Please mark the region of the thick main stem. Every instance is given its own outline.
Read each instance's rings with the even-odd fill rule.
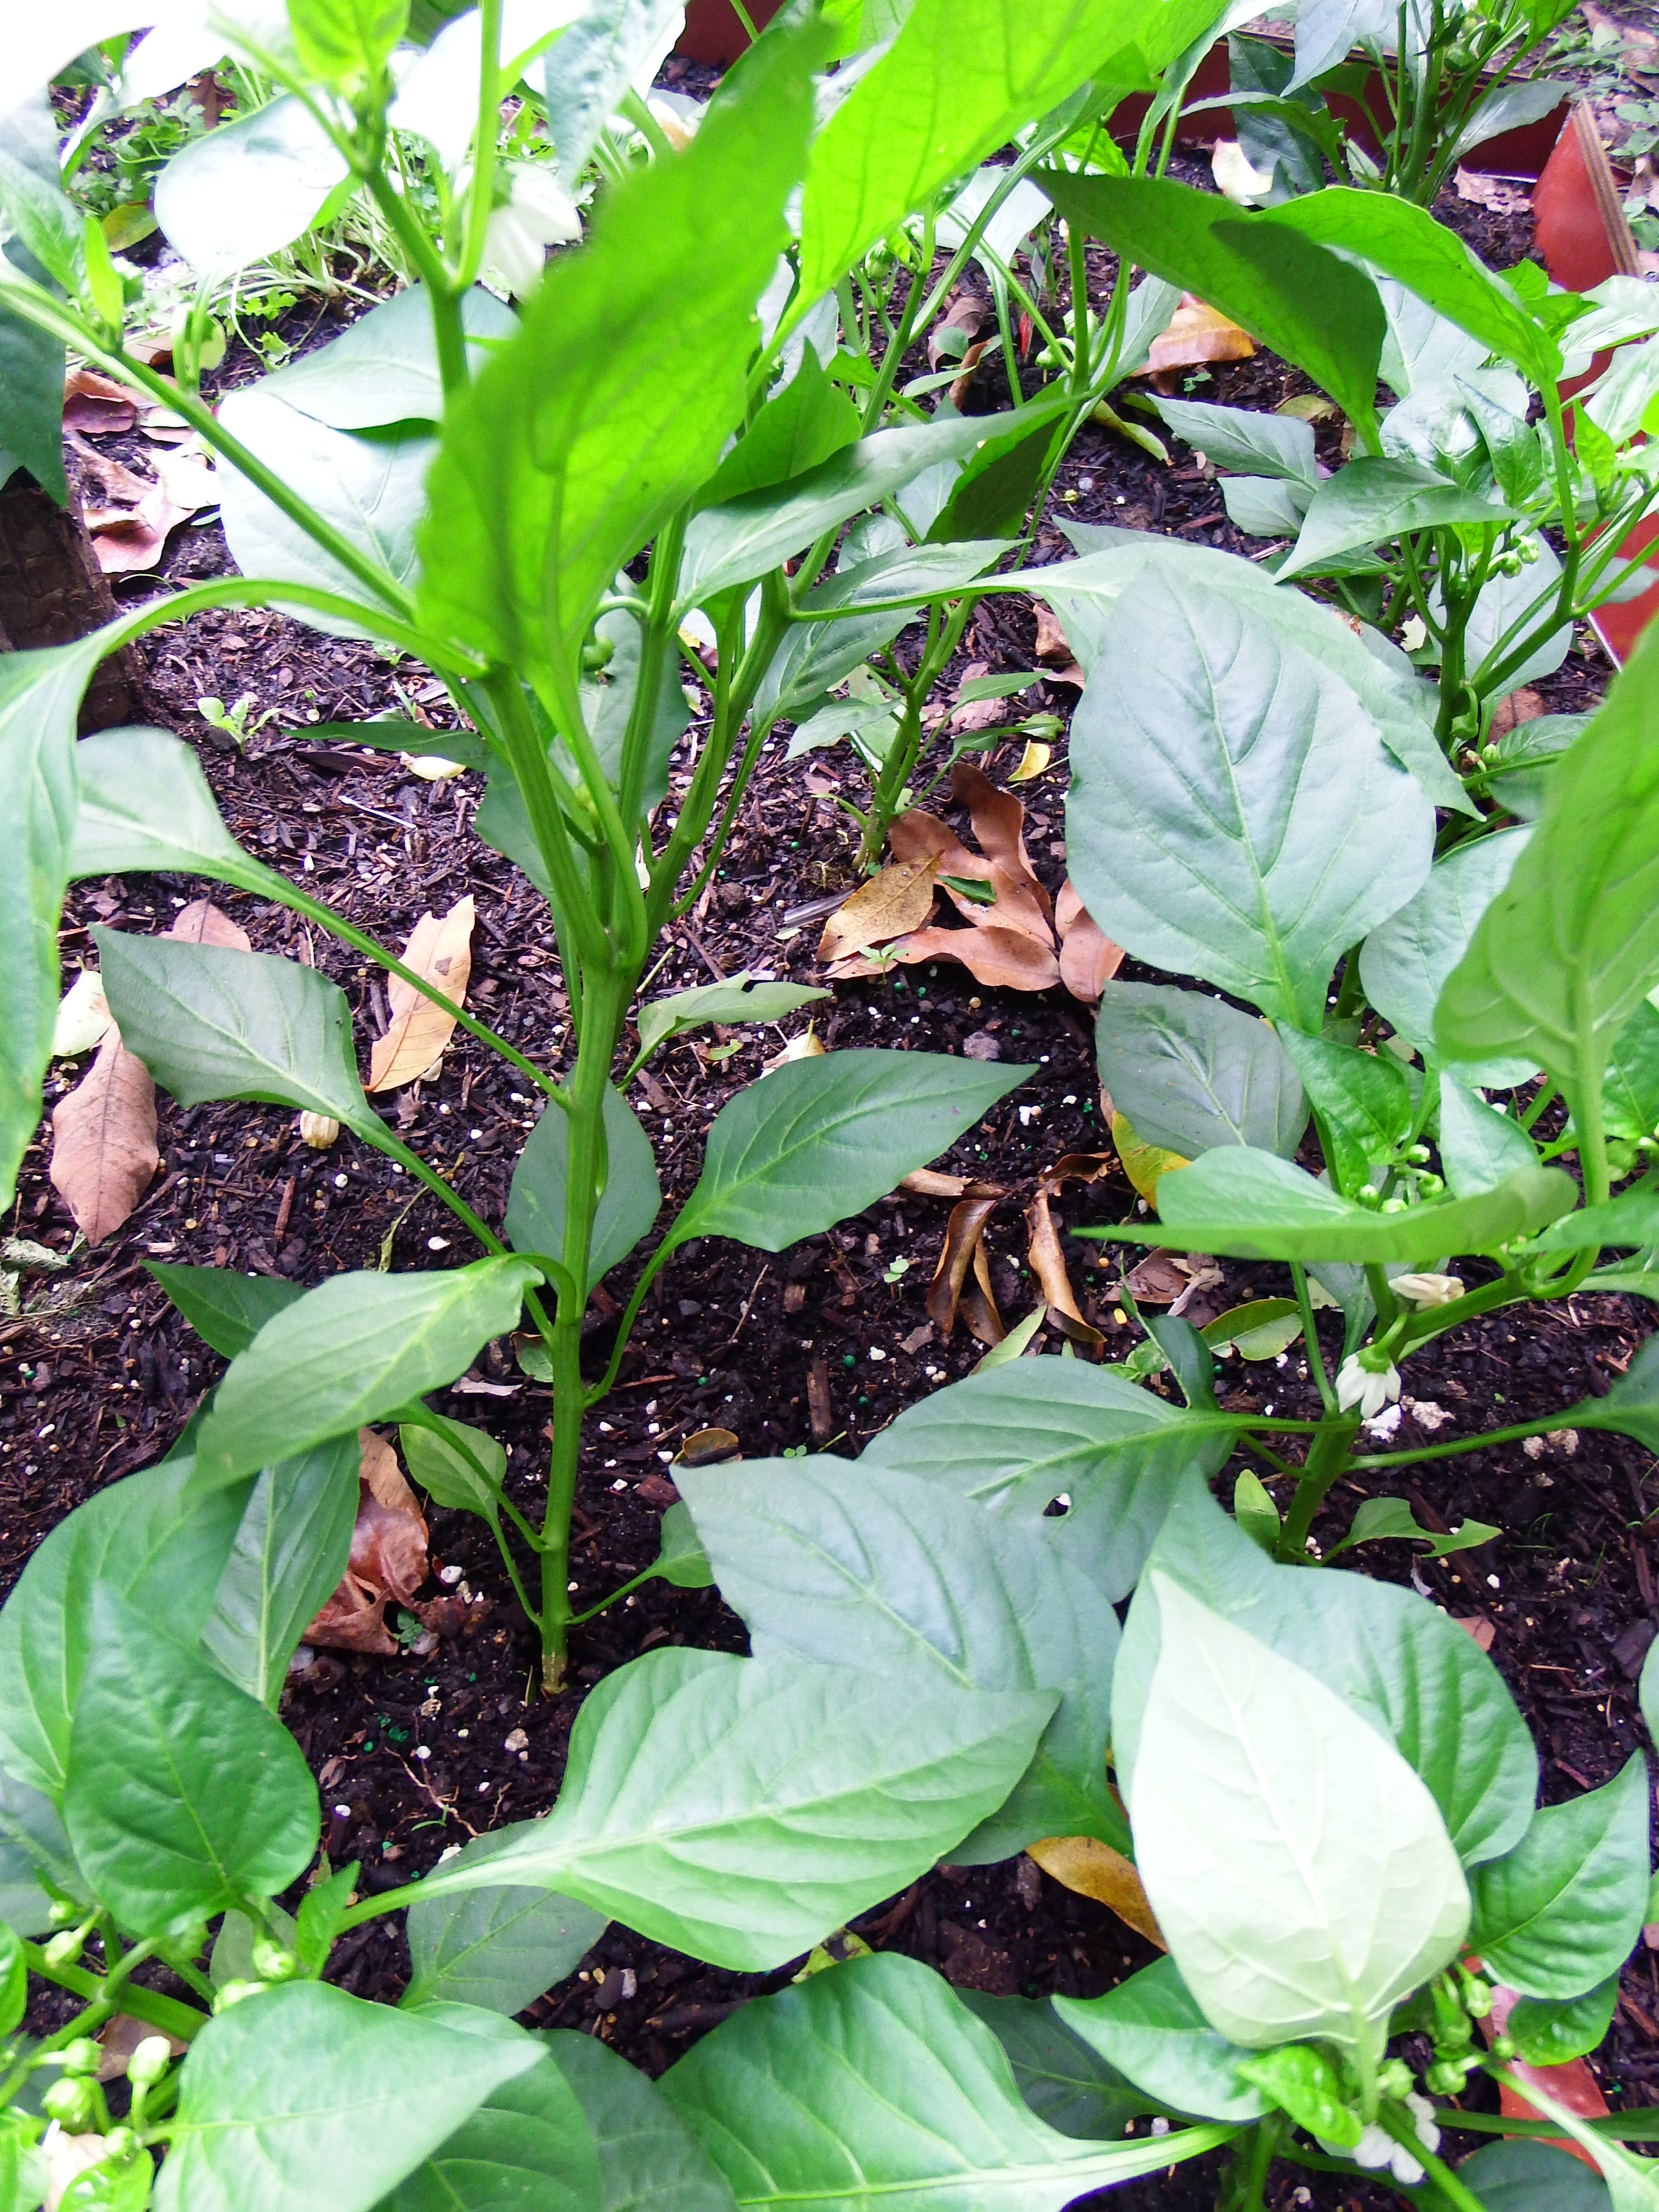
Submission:
[[[1312,1439],[1300,1474],[1297,1489],[1283,1527],[1276,1554],[1283,1561],[1305,1562],[1307,1544],[1315,1516],[1326,1495],[1348,1464],[1350,1449],[1359,1425],[1359,1413],[1333,1411],[1322,1421]]]

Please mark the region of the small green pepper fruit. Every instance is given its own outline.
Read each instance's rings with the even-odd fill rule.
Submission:
[[[143,2148],[141,2139],[135,2130],[129,2127],[118,2125],[107,2132],[105,2137],[105,2164],[124,2162],[140,2153]]]
[[[1464,2069],[1456,2061],[1438,2061],[1429,2068],[1424,2078],[1425,2086],[1431,2094],[1455,2095],[1462,2089],[1464,2076]]]
[[[1516,2054],[1516,2047],[1512,2038],[1501,2034],[1494,2039],[1491,2046],[1492,2056],[1501,2061],[1511,2060]]]
[[[78,1924],[82,1917],[82,1908],[66,1899],[55,1899],[51,1904],[48,1914],[49,1926],[54,1929],[61,1929]]]
[[[615,640],[591,635],[581,647],[580,665],[584,673],[594,673],[607,666],[615,653]]]

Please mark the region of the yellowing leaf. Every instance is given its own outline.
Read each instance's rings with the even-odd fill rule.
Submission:
[[[1186,1158],[1140,1141],[1127,1118],[1114,1110],[1110,1124],[1114,1143],[1130,1182],[1150,1207],[1156,1207],[1158,1183],[1161,1175],[1188,1165]]]
[[[100,975],[94,969],[82,969],[61,1000],[53,1031],[52,1051],[53,1057],[77,1057],[98,1046],[113,1023]]]
[[[1010,782],[1018,782],[1036,779],[1046,771],[1052,759],[1053,749],[1050,744],[1036,740],[1028,740],[1018,763],[1010,775]]]
[[[768,1073],[797,1060],[825,1054],[826,1048],[816,1035],[813,1024],[810,1020],[807,1030],[787,1042],[777,1054],[764,1063],[763,1073]]]
[[[98,1243],[124,1224],[149,1187],[160,1164],[154,1083],[145,1065],[123,1047],[118,1030],[111,1022],[94,1061],[77,1087],[54,1108],[51,1179],[89,1243]]]
[[[440,755],[413,756],[403,751],[398,757],[400,763],[406,770],[422,781],[438,781],[452,780],[465,772],[464,764],[452,761]]]
[[[1224,314],[1189,294],[1182,294],[1182,301],[1166,330],[1152,343],[1145,374],[1155,374],[1162,370],[1186,368],[1213,362],[1249,359],[1257,349],[1247,333]]]
[[[920,856],[891,862],[855,892],[828,919],[818,946],[819,959],[829,962],[844,958],[874,945],[884,945],[922,925],[933,909],[934,879],[939,865],[935,856]]]
[[[1027,1853],[1041,1869],[1066,1887],[1106,1905],[1125,1923],[1163,1951],[1168,1949],[1134,1864],[1095,1837],[1052,1838],[1030,1844]]]
[[[392,1018],[389,1029],[374,1045],[368,1090],[377,1092],[401,1087],[422,1077],[440,1058],[455,1027],[455,1018],[397,975],[390,979],[387,995]],[[428,981],[458,1007],[464,1003],[470,972],[470,945],[476,912],[475,900],[469,894],[439,921],[428,912],[420,918],[403,952],[404,964]]]

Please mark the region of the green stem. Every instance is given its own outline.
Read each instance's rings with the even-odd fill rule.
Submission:
[[[491,1255],[506,1256],[507,1247],[457,1194],[443,1177],[392,1134],[370,1108],[367,1118],[354,1120],[349,1125],[362,1140],[398,1163],[438,1196]]]
[[[207,2015],[189,2006],[151,1990],[123,1983],[118,1998],[121,2010],[180,2040],[190,2041],[208,2024]],[[46,1961],[43,1948],[26,1941],[21,1947],[29,1972],[96,2004],[104,2002],[105,1978],[76,1966],[51,1966]]]
[[[589,1407],[603,1401],[613,1386],[644,1298],[664,1265],[677,1248],[672,1231],[647,1263],[619,1322],[612,1352],[603,1377],[586,1391],[584,1403]]]
[[[1380,2115],[1382,2127],[1415,2158],[1455,2212],[1486,2212],[1486,2208],[1448,2166],[1419,2138],[1413,2127],[1388,2107]]]
[[[1276,1555],[1286,1563],[1306,1564],[1307,1544],[1315,1516],[1329,1490],[1349,1465],[1350,1447],[1359,1425],[1359,1413],[1329,1412],[1314,1436],[1300,1473],[1297,1488],[1281,1531]]]
[[[472,284],[482,264],[489,222],[493,208],[494,185],[501,93],[500,51],[504,0],[482,0],[480,16],[481,40],[478,107],[473,148],[473,173],[469,191],[461,250],[448,288],[459,295]]]
[[[1307,1348],[1310,1365],[1326,1414],[1334,1414],[1338,1407],[1318,1340],[1305,1267],[1293,1261],[1291,1270],[1301,1316],[1304,1343]]]

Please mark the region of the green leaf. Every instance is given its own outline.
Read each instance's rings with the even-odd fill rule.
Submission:
[[[1659,1643],[1650,1645],[1639,1677],[1638,1700],[1644,1724],[1648,1726],[1650,1736],[1659,1733],[1655,1724],[1659,1722]]]
[[[860,1464],[895,1468],[945,1486],[1042,1534],[1116,1603],[1133,1588],[1180,1479],[1189,1468],[1206,1477],[1219,1470],[1237,1431],[1224,1415],[1186,1412],[1104,1367],[1049,1358],[1015,1362],[947,1386],[908,1408],[867,1445]],[[1062,1495],[1069,1501],[1062,1514],[1048,1511]]]
[[[1054,409],[1036,402],[1030,410],[988,417],[949,417],[875,432],[797,477],[704,508],[688,526],[679,585],[680,605],[689,606],[759,576],[803,550],[825,532],[894,494],[928,466],[963,459],[1014,425],[1022,434],[1033,418],[1051,419]]]
[[[1427,1058],[1437,1058],[1434,1026],[1435,1006],[1446,981],[1464,957],[1481,917],[1508,882],[1532,832],[1523,829],[1502,831],[1465,843],[1436,865],[1414,896],[1368,936],[1360,950],[1360,976],[1370,1002],[1397,1032]],[[1525,1081],[1536,1071],[1537,1062],[1526,1055],[1482,1059],[1461,1069],[1468,1081],[1500,1087]]]
[[[585,1293],[630,1252],[653,1224],[663,1201],[651,1146],[636,1116],[613,1085],[607,1085],[604,1099],[603,1127],[608,1160],[591,1231]],[[507,1240],[520,1251],[544,1255],[558,1263],[564,1261],[571,1116],[564,1106],[549,1104],[525,1145],[513,1175],[504,1227]]]
[[[1537,1168],[1538,1148],[1516,1118],[1497,1111],[1449,1070],[1442,1071],[1439,1096],[1438,1146],[1443,1174],[1453,1196],[1462,1200],[1494,1188],[1510,1176]]]
[[[1608,2032],[1619,1992],[1619,1979],[1616,1974],[1572,2000],[1553,2001],[1522,1996],[1513,2006],[1504,2023],[1504,2033],[1514,2042],[1519,2060],[1530,2065],[1553,2066],[1564,2064],[1598,2048]]]
[[[586,1697],[573,1733],[563,1790],[550,1816],[515,1826],[487,1869],[495,1881],[556,1888],[626,1923],[650,1938],[738,1971],[770,1971],[921,1875],[1001,1802],[1023,1772],[1055,1706],[1054,1693],[965,1692],[941,1682],[933,1670],[872,1674],[799,1662],[752,1660],[675,1648],[659,1650],[612,1674]],[[428,1896],[479,1885],[486,1872],[448,1864],[425,1879]],[[892,1729],[893,1711],[904,1711],[905,1729]]]
[[[1480,342],[1489,352],[1521,368],[1534,386],[1551,385],[1560,375],[1560,349],[1502,279],[1492,274],[1453,230],[1435,221],[1426,210],[1395,197],[1339,185],[1291,201],[1255,219],[1258,224],[1350,252],[1404,284],[1434,311]]]
[[[1393,1213],[1372,1210],[1344,1198],[1294,1164],[1264,1152],[1228,1146],[1203,1155],[1192,1164],[1159,1178],[1158,1222],[1144,1227],[1127,1224],[1110,1233],[1124,1241],[1254,1258],[1424,1266],[1443,1255],[1491,1251],[1534,1232],[1570,1209],[1577,1197],[1577,1185],[1558,1169],[1531,1168],[1474,1197],[1412,1205]]]
[[[1554,769],[1542,815],[1507,884],[1485,913],[1464,957],[1443,989],[1436,1013],[1436,1036],[1449,1056],[1523,1055],[1542,1064],[1567,1091],[1582,1128],[1584,1096],[1597,1090],[1614,1040],[1644,998],[1659,968],[1659,635],[1650,631],[1617,680],[1593,724]]]
[[[1260,2118],[1269,2109],[1268,2100],[1237,2070],[1246,2050],[1212,2027],[1197,2006],[1172,1958],[1164,1958],[1138,1972],[1099,1998],[1084,2001],[1056,1996],[1054,2008],[1063,2024],[1162,2107],[1238,2124]]]
[[[599,2212],[605,2194],[599,2157],[579,2100],[562,2072],[544,2052],[540,2062],[494,2089],[442,2145],[384,2198],[376,2212],[499,2212],[503,2206],[533,2205],[541,2212]],[[508,2044],[532,2039],[522,2031],[499,2019],[485,2021],[457,2007],[446,2006],[434,2016],[467,2033]]]
[[[1154,397],[1153,404],[1166,426],[1220,468],[1289,481],[1311,491],[1319,482],[1312,424],[1291,416],[1182,399]]]
[[[201,1920],[250,1897],[274,1896],[298,1877],[316,1851],[319,1821],[317,1788],[297,1743],[272,1713],[225,1679],[211,1663],[106,1586],[95,1589],[90,1610],[93,1635],[70,1733],[64,1808],[65,1826],[79,1865],[95,1893],[126,1928],[141,1936]]]
[[[1308,652],[1254,617],[1253,608],[1186,578],[1148,571],[1124,593],[1106,623],[1105,651],[1074,714],[1066,827],[1071,878],[1100,927],[1140,960],[1194,975],[1252,1002],[1279,1022],[1317,1031],[1335,957],[1398,907],[1429,873],[1435,811],[1425,792],[1392,759],[1357,696]]]
[[[838,568],[801,601],[800,614],[811,619],[894,605],[912,605],[963,593],[1009,549],[1011,540],[1000,537],[903,547],[850,567]]]
[[[1305,370],[1369,439],[1376,436],[1375,389],[1386,323],[1375,286],[1365,273],[1310,240],[1258,217],[1243,219],[1227,200],[1171,180],[1087,176],[1043,170],[1037,179],[1067,222],[1109,244],[1127,260],[1194,291],[1279,355]]]
[[[300,414],[336,430],[361,431],[401,423],[440,422],[445,412],[441,368],[428,295],[419,283],[408,285],[349,324],[340,335],[258,380],[258,390]],[[513,311],[482,286],[474,286],[461,301],[461,313],[473,370],[490,357],[492,341],[512,337],[520,325]],[[446,733],[447,741],[458,741],[462,733]]]
[[[752,2001],[696,2045],[663,2079],[663,2089],[719,2163],[742,2205],[811,2212],[980,2212],[993,2203],[1015,2212],[1053,2212],[1093,2190],[1153,2171],[1226,2140],[1226,2130],[1203,2129],[1130,2142],[1081,2142],[1055,2130],[1025,2106],[1002,2046],[938,1976],[912,1959],[890,1953],[854,1959],[775,1996]]]
[[[526,307],[521,328],[450,410],[431,482],[422,602],[427,621],[496,660],[545,679],[550,656],[574,653],[600,594],[663,521],[711,472],[727,434],[744,415],[754,310],[785,241],[784,203],[800,173],[811,107],[809,71],[819,54],[818,35],[809,33],[771,40],[744,75],[743,97],[714,103],[690,150],[606,192],[586,246],[552,266]],[[694,265],[701,277],[688,292],[684,276]]]
[[[472,1889],[444,1898],[417,1895],[406,1917],[411,1977],[401,2002],[406,2009],[430,2003],[465,2003],[511,2017],[574,1972],[608,1924],[603,1914],[542,1888],[501,1886]],[[465,1844],[459,1856],[470,1866],[489,1860],[500,1848],[496,1834],[485,1834]]]
[[[91,1612],[94,1592],[100,1587],[121,1595],[187,1639],[200,1632],[234,1543],[250,1486],[213,1486],[200,1480],[191,1456],[171,1458],[99,1491],[52,1529],[34,1551],[0,1614],[0,1759],[11,1777],[61,1802],[73,1715],[94,1637]]]
[[[146,1262],[146,1268],[210,1348],[231,1359],[247,1347],[265,1322],[304,1295],[304,1286],[275,1276],[243,1275],[224,1267]]]
[[[1292,1157],[1306,1125],[1307,1107],[1295,1068],[1273,1029],[1205,993],[1109,981],[1102,993],[1095,1039],[1102,1084],[1144,1140],[1188,1158],[1218,1145],[1246,1145]]]
[[[67,501],[62,433],[65,349],[63,338],[46,332],[9,308],[0,307],[0,485],[21,465],[61,507]],[[38,189],[59,191],[59,130],[43,84],[27,98],[15,102],[0,121],[0,157],[10,191],[0,190],[8,200],[20,188],[17,172],[32,173]],[[18,235],[8,243],[0,275],[21,275],[50,285],[48,271]]]
[[[1598,2171],[1577,2156],[1547,2142],[1521,2138],[1492,2142],[1478,2150],[1459,2167],[1459,2178],[1489,2212],[1613,2212],[1613,2201]]]
[[[288,0],[289,27],[301,67],[313,80],[347,89],[378,77],[403,36],[410,17],[410,0]]]
[[[719,1235],[774,1253],[859,1211],[891,1190],[902,1176],[939,1156],[995,1103],[1035,1071],[1024,1066],[991,1067],[944,1055],[860,1048],[787,1065],[747,1087],[721,1109],[709,1133],[702,1176],[669,1235],[676,1246],[693,1237]]]
[[[551,2062],[568,2082],[580,2104],[599,2157],[604,2187],[599,2212],[735,2212],[735,2201],[723,2175],[658,2086],[595,2038],[571,2031],[553,2031],[542,2037]]]
[[[1356,549],[1386,548],[1395,539],[1412,533],[1461,524],[1497,526],[1514,519],[1511,512],[1410,460],[1358,456],[1319,487],[1308,507],[1297,543],[1276,572],[1278,580],[1327,568]]]
[[[715,1577],[697,1535],[690,1510],[682,1501],[667,1507],[661,1518],[659,1556],[651,1571],[678,1589],[701,1589],[712,1587]]]
[[[1248,1360],[1275,1358],[1302,1334],[1300,1307],[1294,1299],[1252,1299],[1222,1314],[1200,1331],[1205,1344],[1218,1355],[1231,1349]]]
[[[156,222],[204,284],[216,287],[237,271],[289,245],[313,224],[331,194],[349,175],[348,163],[303,100],[283,94],[252,112],[187,142],[166,164],[155,179],[153,199]]]
[[[1563,1421],[1590,1428],[1607,1428],[1638,1438],[1650,1450],[1659,1451],[1659,1342],[1650,1337],[1604,1396],[1583,1401],[1568,1409]]]
[[[292,1937],[293,1947],[305,1972],[320,1978],[356,1893],[358,1868],[356,1862],[348,1862],[307,1888],[301,1900]]]
[[[1381,2058],[1392,2008],[1457,1954],[1470,1921],[1468,1889],[1435,1800],[1407,1760],[1323,1681],[1211,1611],[1164,1573],[1148,1571],[1163,1628],[1132,1769],[1119,1765],[1133,1830],[1137,1867],[1171,1954],[1206,2017],[1225,2035],[1252,2048],[1316,2038],[1370,2065]],[[1250,1869],[1248,1884],[1235,1878],[1240,1862]]]
[[[1498,1528],[1471,1519],[1463,1520],[1451,1533],[1437,1533],[1419,1527],[1407,1500],[1397,1497],[1365,1499],[1357,1509],[1347,1535],[1324,1553],[1328,1559],[1352,1546],[1365,1542],[1394,1539],[1421,1540],[1430,1546],[1426,1557],[1437,1559],[1486,1543],[1502,1533]]]
[[[21,1942],[10,1926],[0,1922],[0,2038],[9,2039],[22,2020],[27,2006],[27,1967]]]
[[[1644,1000],[1616,1038],[1603,1084],[1602,1121],[1609,1136],[1632,1141],[1659,1133],[1659,1008]]]
[[[21,1935],[33,1936],[52,1932],[54,1894],[88,1901],[57,1808],[52,1799],[0,1769],[0,1920]]]
[[[36,1133],[59,994],[58,929],[70,864],[76,806],[76,719],[83,692],[108,644],[107,629],[65,647],[7,653],[0,663],[0,930],[9,950],[6,1018],[0,1029],[0,1204],[10,1206],[22,1155]]]
[[[43,98],[21,100],[9,88],[4,130],[0,131],[0,210],[20,249],[18,263],[27,274],[78,301],[86,301],[88,288],[82,214],[63,190],[56,159],[57,133]]]
[[[859,411],[830,382],[815,351],[808,345],[794,376],[767,402],[697,495],[698,507],[717,505],[754,491],[787,483],[811,471],[859,440],[861,425]]]
[[[405,2175],[436,2150],[492,2091],[540,2061],[538,2047],[528,2036],[508,2040],[465,2033],[413,2014],[372,2004],[319,1983],[294,1983],[244,2000],[210,2021],[192,2045],[182,2070],[179,2107],[155,2196],[156,2212],[313,2212],[325,2201],[331,2212],[368,2212]]]
[[[313,1111],[351,1125],[361,1125],[371,1114],[356,1073],[348,1002],[340,988],[313,969],[280,957],[99,928],[94,931],[106,993],[127,1048],[145,1062],[156,1081],[185,1107],[220,1099],[263,1100]]]
[[[1247,1468],[1240,1472],[1235,1485],[1232,1510],[1235,1520],[1241,1529],[1266,1553],[1272,1554],[1279,1541],[1282,1525],[1279,1511],[1261,1479]]]
[[[506,1480],[506,1449],[486,1431],[435,1413],[429,1417],[436,1429],[406,1423],[399,1428],[399,1443],[412,1480],[441,1507],[474,1513],[495,1525],[499,1516],[500,1492]]]
[[[1358,1051],[1327,1037],[1310,1036],[1285,1027],[1279,1038],[1284,1051],[1298,1073],[1332,1155],[1326,1164],[1343,1193],[1354,1192],[1367,1183],[1373,1164],[1389,1159],[1411,1131],[1413,1115],[1411,1094],[1400,1067],[1387,1055]]]
[[[1306,2045],[1289,2045],[1269,2050],[1242,2061],[1237,2069],[1242,2078],[1263,2089],[1274,2106],[1291,2115],[1299,2126],[1316,2136],[1327,2148],[1353,2149],[1360,2141],[1363,2124],[1334,2065],[1317,2050]]]
[[[994,1996],[963,1989],[957,2000],[995,2034],[1012,2067],[1018,2087],[1030,2111],[1063,2134],[1085,2139],[1109,2139],[1123,2135],[1131,2118],[1147,2109],[1147,2099],[1059,2017],[1051,2000]]]
[[[557,152],[559,173],[573,185],[592,153],[605,125],[637,76],[652,77],[682,27],[673,0],[599,0],[571,18],[562,9],[547,9],[548,17],[570,24],[544,58],[543,73],[550,132]]]
[[[1209,1609],[1271,1644],[1285,1658],[1317,1674],[1352,1709],[1393,1742],[1433,1794],[1466,1866],[1498,1856],[1518,1842],[1533,1814],[1539,1764],[1528,1729],[1498,1671],[1461,1628],[1411,1592],[1367,1577],[1336,1572],[1316,1574],[1267,1560],[1195,1480],[1188,1479],[1170,1510],[1148,1564],[1182,1581]],[[1146,1696],[1161,1635],[1155,1601],[1138,1595],[1131,1608],[1114,1676],[1114,1749],[1119,1771],[1133,1770]]]
[[[750,982],[746,970],[722,981],[684,990],[639,1006],[636,1019],[640,1048],[634,1065],[637,1067],[665,1042],[709,1023],[735,1024],[775,1022],[802,1006],[830,997],[826,990],[765,981]]]
[[[202,1634],[202,1643],[234,1683],[275,1711],[284,1684],[288,1666],[307,1627],[339,1583],[349,1563],[358,1503],[361,1448],[354,1434],[339,1438],[302,1456],[264,1468],[256,1480]]]
[[[1228,517],[1244,534],[1267,538],[1294,538],[1301,529],[1307,495],[1304,490],[1266,477],[1237,476],[1222,478],[1220,487]]]
[[[357,1271],[334,1277],[266,1322],[250,1348],[237,1356],[220,1383],[198,1437],[198,1463],[204,1477],[228,1480],[387,1417],[463,1372],[485,1343],[517,1326],[526,1289],[539,1279],[539,1270],[526,1261],[501,1256],[446,1271],[396,1275]]]
[[[276,879],[271,872],[242,849],[227,830],[192,748],[165,731],[134,727],[97,732],[82,739],[75,750],[81,794],[68,860],[70,879],[129,872],[173,872],[204,875],[268,896]]]
[[[1060,1703],[1025,1774],[1003,1806],[953,1850],[959,1864],[1002,1860],[1043,1836],[1093,1834],[1122,1850],[1127,1832],[1106,1781],[1110,1668],[1119,1634],[1109,1601],[1036,1532],[895,1468],[807,1459],[676,1472],[721,1595],[745,1622],[756,1658],[793,1657],[923,1679],[929,1673],[964,1690],[1061,1692]]]
[[[1643,1926],[1649,1880],[1648,1779],[1645,1759],[1638,1752],[1611,1783],[1564,1803],[1539,1808],[1522,1840],[1505,1856],[1477,1869],[1472,1880],[1474,1914],[1469,1942],[1493,1978],[1528,1996],[1558,1999],[1577,1997],[1618,1971],[1636,1943]]]

